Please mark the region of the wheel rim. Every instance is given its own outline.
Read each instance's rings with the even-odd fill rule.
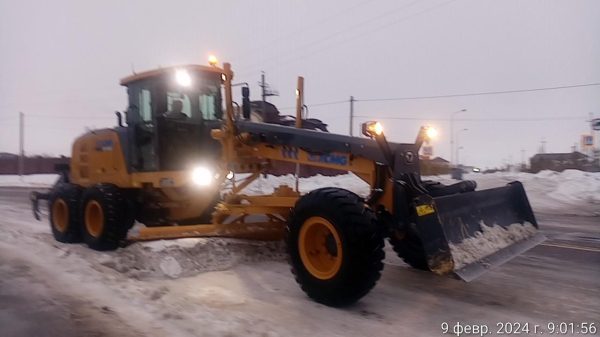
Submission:
[[[60,198],[55,200],[52,206],[52,220],[54,228],[59,232],[64,233],[67,229],[69,221],[69,216],[68,207],[66,203],[63,199]]]
[[[101,206],[98,202],[94,200],[90,200],[87,204],[85,210],[85,223],[87,231],[90,235],[94,237],[98,237],[101,235],[104,225],[104,216],[103,211]]]
[[[336,275],[341,267],[343,254],[341,240],[337,231],[331,222],[321,217],[311,217],[304,222],[300,231],[299,238],[299,251],[302,262],[308,272],[318,279],[325,280],[330,279]]]

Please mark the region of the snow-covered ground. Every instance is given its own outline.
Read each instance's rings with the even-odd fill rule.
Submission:
[[[523,183],[534,210],[546,213],[554,213],[593,216],[600,215],[600,173],[583,172],[578,170],[566,170],[562,172],[542,171],[536,174],[508,172],[498,172],[491,174],[484,174],[474,173],[465,175],[463,179],[474,180],[478,183],[478,189],[483,189],[501,186],[509,182],[517,180]],[[365,197],[369,192],[369,186],[353,174],[330,177],[316,176],[300,180],[300,190],[304,193],[324,186],[345,188]],[[57,175],[46,174],[42,175],[30,175],[21,177],[12,175],[0,175],[0,186],[31,187],[50,187],[57,179]],[[254,182],[246,188],[245,193],[252,194],[271,193],[274,188],[282,184],[294,185],[294,176],[288,176],[261,178]],[[447,184],[456,182],[447,175],[423,177],[423,180],[435,180]]]
[[[443,321],[454,322],[468,320],[481,322],[520,321],[543,324],[547,321],[597,317],[597,293],[563,293],[558,289],[547,298],[537,284],[548,278],[531,267],[540,264],[543,258],[523,258],[527,267],[514,272],[508,267],[507,275],[523,274],[523,270],[533,273],[530,278],[541,280],[533,284],[527,277],[522,280],[497,273],[467,287],[458,281],[438,277],[408,268],[387,248],[386,273],[376,288],[356,306],[345,310],[328,308],[310,301],[301,291],[294,281],[287,264],[283,245],[279,242],[259,242],[242,240],[192,238],[167,241],[137,242],[113,252],[95,252],[79,244],[71,245],[57,243],[52,238],[47,220],[40,222],[33,220],[25,193],[15,189],[0,197],[0,256],[23,259],[74,296],[108,308],[147,336],[345,336],[386,335],[429,336],[440,335],[439,324]],[[535,174],[514,173],[470,174],[465,178],[476,180],[481,188],[500,186],[510,181],[519,180],[523,182],[535,211],[547,213],[597,215],[600,208],[600,174],[566,170],[562,173],[542,172]],[[301,180],[301,191],[327,186],[339,186],[363,195],[368,194],[368,186],[353,175],[335,177],[314,177]],[[0,186],[35,187],[51,186],[55,176],[27,176],[22,180],[18,177],[0,176]],[[246,189],[250,193],[270,192],[282,183],[293,184],[293,176],[259,179]],[[496,308],[488,303],[517,304],[509,309],[495,311],[492,316],[485,313]],[[558,272],[558,280],[550,278],[546,287],[563,280]],[[446,176],[428,178],[445,182],[453,182]],[[512,283],[510,292],[503,287],[505,283]],[[570,308],[569,300],[578,304]],[[555,308],[548,312],[542,308]]]
[[[25,175],[21,176],[17,175],[0,175],[0,186],[11,187],[48,187],[52,186],[59,176],[55,174],[35,174],[33,175]]]

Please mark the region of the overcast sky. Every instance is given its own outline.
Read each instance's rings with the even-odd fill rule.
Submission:
[[[566,86],[600,82],[600,1],[449,0],[241,1],[112,1],[55,1],[0,0],[0,152],[18,152],[18,111],[26,113],[26,154],[69,154],[72,140],[88,127],[115,126],[114,110],[124,110],[126,103],[125,89],[117,83],[134,69],[139,72],[161,66],[191,63],[205,64],[210,53],[232,63],[238,81],[250,82],[254,99],[261,97],[257,85],[261,69],[266,72],[268,81],[281,95],[270,100],[281,108],[293,106],[296,76],[305,76],[306,100],[307,105],[349,100],[351,95],[358,99],[428,96]],[[368,117],[356,118],[355,135],[361,121],[385,117],[410,118],[406,120],[381,119],[390,141],[412,142],[420,125],[432,124],[440,128],[440,137],[434,144],[434,155],[450,158],[448,120],[453,111],[468,110],[456,115],[455,130],[469,129],[459,135],[461,163],[493,168],[509,161],[520,162],[523,149],[527,157],[536,153],[542,140],[546,141],[546,152],[567,152],[589,128],[589,112],[600,118],[600,85],[577,88],[497,95],[355,103],[355,114]],[[321,119],[336,133],[348,134],[349,103],[310,107],[310,116]]]

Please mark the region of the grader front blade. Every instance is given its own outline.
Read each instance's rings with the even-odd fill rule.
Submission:
[[[491,268],[502,264],[542,242],[546,239],[538,230],[538,225],[521,182],[513,182],[503,187],[432,198],[428,196],[420,197],[416,209],[418,217],[418,233],[423,243],[429,267],[434,272],[440,274],[453,273],[465,281],[470,281],[480,276]]]

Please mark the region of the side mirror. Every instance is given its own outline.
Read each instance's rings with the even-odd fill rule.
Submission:
[[[117,123],[119,127],[123,127],[122,113],[118,111],[115,111],[115,114],[117,118]]]
[[[242,87],[242,112],[243,118],[247,120],[250,119],[251,110],[249,97],[250,95],[250,91],[249,87]]]

